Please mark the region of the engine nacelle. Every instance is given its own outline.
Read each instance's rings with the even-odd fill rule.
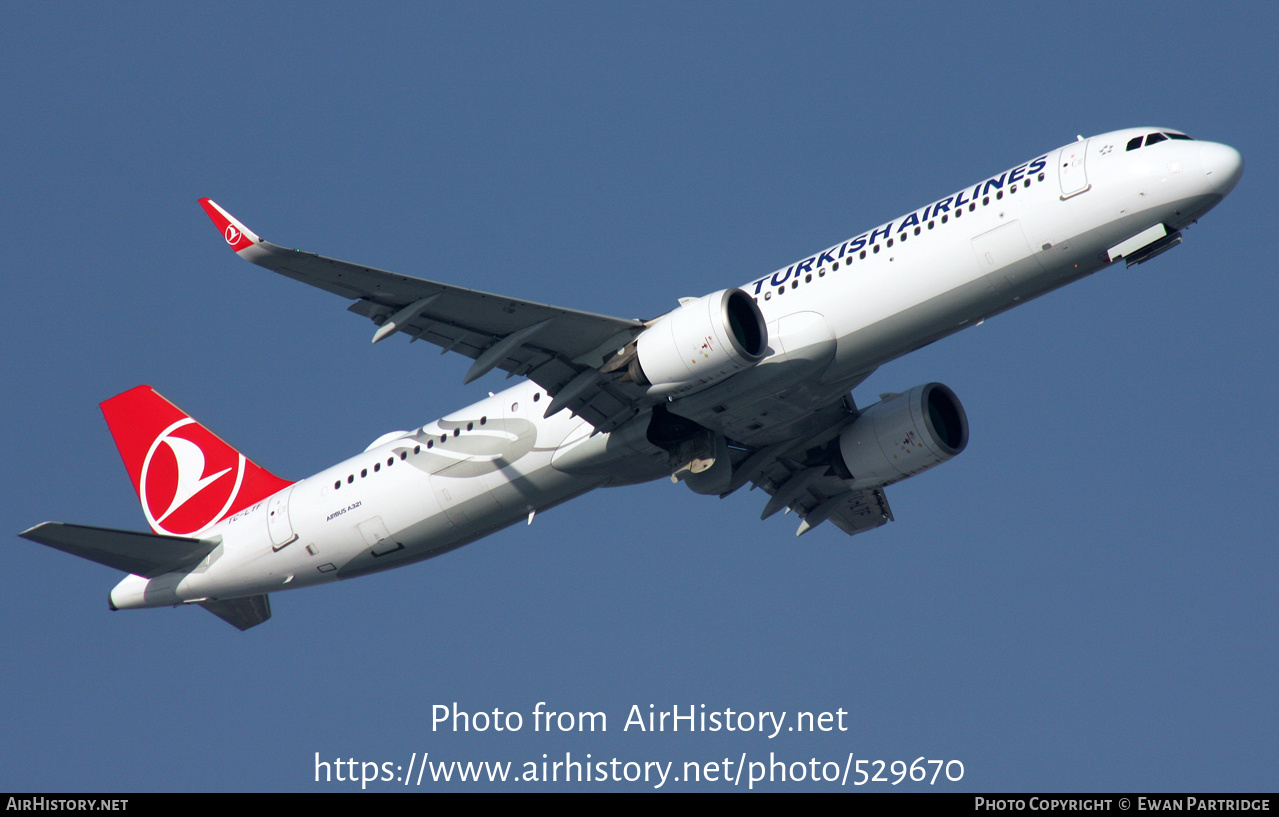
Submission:
[[[768,348],[766,324],[758,306],[752,297],[740,289],[727,289],[689,301],[659,319],[639,336],[631,372],[632,378],[643,385],[653,386],[651,393],[663,396],[692,391],[720,380],[761,360]]]
[[[857,488],[887,485],[926,470],[955,456],[965,448],[968,440],[968,423],[962,406],[950,388],[938,383],[929,383],[884,399],[866,409],[839,437],[839,451],[846,474]]]

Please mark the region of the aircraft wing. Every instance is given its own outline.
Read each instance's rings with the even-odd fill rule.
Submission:
[[[894,519],[883,488],[851,488],[848,482],[832,470],[825,452],[842,431],[857,418],[858,409],[849,395],[815,414],[806,423],[809,432],[759,448],[741,457],[735,464],[728,488],[721,496],[726,496],[749,482],[765,491],[770,497],[761,514],[763,520],[784,509],[795,512],[801,520],[795,535],[801,535],[828,520],[850,536],[879,527]]]
[[[223,234],[224,239],[243,259],[354,301],[347,309],[371,319],[378,327],[372,339],[375,343],[398,331],[476,360],[464,379],[468,383],[495,368],[535,381],[553,397],[546,414],[567,408],[602,431],[611,431],[638,411],[639,388],[623,380],[624,370],[603,373],[599,369],[645,329],[644,323],[507,297],[395,273],[286,248],[264,241],[209,198],[199,202]]]
[[[850,489],[842,479],[827,473],[813,474],[813,469],[779,458],[752,482],[771,496],[761,516],[766,517],[785,507],[794,511],[801,521],[795,535],[802,535],[828,519],[847,535],[855,535],[881,526],[894,519],[883,488]]]

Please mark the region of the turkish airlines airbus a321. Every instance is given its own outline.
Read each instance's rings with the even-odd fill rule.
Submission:
[[[400,333],[473,358],[465,383],[498,368],[523,379],[520,384],[419,428],[385,434],[358,455],[297,483],[279,478],[248,459],[146,385],[102,402],[103,409],[152,533],[45,522],[20,535],[129,573],[108,596],[111,610],[197,603],[242,630],[269,619],[271,592],[363,575],[440,555],[595,488],[669,477],[702,494],[725,496],[751,482],[769,494],[762,518],[788,508],[799,517],[799,535],[827,521],[851,536],[893,519],[884,488],[960,454],[968,442],[967,416],[953,391],[938,383],[919,385],[859,409],[850,394],[877,366],[1118,261],[1139,264],[1181,243],[1181,232],[1221,201],[1236,186],[1244,166],[1237,150],[1165,129],[1135,128],[1078,139],[739,287],[681,300],[678,308],[651,321],[625,320],[494,295],[291,250],[266,242],[209,199],[200,202],[234,252],[248,261],[349,299],[349,309],[375,323],[374,343]]]

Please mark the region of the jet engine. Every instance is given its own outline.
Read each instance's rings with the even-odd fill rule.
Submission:
[[[968,425],[965,412],[957,397],[948,387],[938,383],[929,383],[915,387],[903,394],[884,395],[881,401],[865,409],[850,426],[841,433],[838,441],[839,461],[837,465],[856,488],[887,485],[926,470],[954,457],[964,449],[968,441]]]
[[[758,306],[750,295],[739,289],[726,289],[695,299],[688,299],[678,308],[658,319],[639,336],[629,371],[631,378],[642,385],[651,386],[651,394],[666,396],[695,390],[720,380],[761,360],[768,349],[766,324]]]

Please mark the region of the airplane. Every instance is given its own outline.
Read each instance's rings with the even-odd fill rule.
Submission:
[[[441,555],[594,489],[669,478],[700,494],[724,497],[751,483],[769,495],[760,517],[794,511],[801,535],[826,522],[852,536],[893,520],[884,488],[961,454],[968,442],[968,417],[954,392],[938,382],[922,384],[859,408],[850,392],[887,362],[1117,262],[1139,265],[1182,243],[1182,231],[1222,201],[1242,177],[1243,159],[1235,149],[1163,128],[1129,128],[1070,142],[738,287],[680,300],[678,308],[649,321],[622,319],[511,298],[366,267],[268,243],[209,198],[199,202],[232,250],[243,259],[347,299],[349,311],[373,321],[373,344],[399,333],[472,358],[465,384],[499,368],[522,382],[422,427],[384,434],[357,455],[295,483],[255,464],[148,386],[138,386],[100,404],[141,504],[150,533],[46,522],[19,535],[128,573],[109,593],[110,610],[198,604],[243,631],[271,617],[270,593],[361,576]]]

